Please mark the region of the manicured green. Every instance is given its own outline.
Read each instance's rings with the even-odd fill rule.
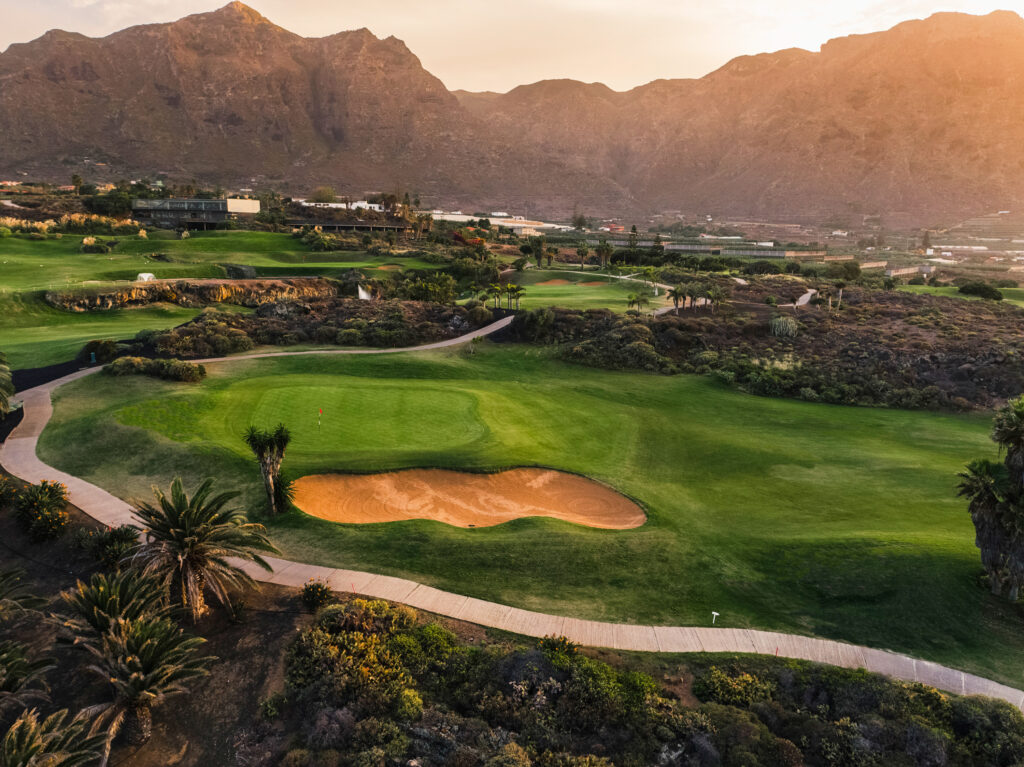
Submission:
[[[238,487],[252,510],[266,507],[257,468],[241,437],[248,424],[269,427],[284,421],[294,436],[284,464],[285,475],[438,466],[484,470],[535,464],[579,472],[608,483],[645,505],[650,521],[633,531],[600,531],[553,520],[526,519],[487,529],[464,530],[429,521],[357,526],[327,523],[296,512],[268,521],[273,539],[288,558],[404,576],[473,596],[544,611],[608,620],[708,626],[712,610],[722,613],[717,623],[813,634],[907,652],[1014,684],[1024,684],[1024,646],[1019,608],[990,596],[979,580],[981,570],[966,504],[955,497],[956,473],[971,459],[996,453],[988,439],[989,417],[848,408],[747,396],[703,378],[599,371],[555,362],[545,349],[484,345],[476,349],[400,355],[295,357],[211,364],[207,380],[195,385],[93,376],[58,391],[55,419],[41,437],[41,458],[127,497],[147,498],[150,486],[182,473],[192,488],[204,477],[215,476],[225,488]]]
[[[960,298],[970,300],[983,300],[978,297],[960,293],[957,287],[945,286],[902,285],[898,289],[905,292]],[[1004,298],[1002,303],[1011,304],[1017,306],[1024,307],[1024,288],[998,288]]]
[[[609,308],[619,312],[624,312],[629,309],[628,296],[635,293],[644,293],[651,303],[643,308],[647,312],[668,304],[664,291],[660,289],[658,298],[653,295],[653,288],[638,281],[615,279],[599,272],[583,274],[559,270],[529,270],[511,275],[510,281],[523,286],[525,290],[520,302],[521,308],[530,309],[546,306],[555,306],[577,309]],[[564,285],[545,285],[540,283],[565,280],[569,283]],[[595,286],[587,283],[603,283]]]

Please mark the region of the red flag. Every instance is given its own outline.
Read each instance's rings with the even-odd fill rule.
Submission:
[[[319,410],[319,413],[321,416],[323,411],[321,407]]]

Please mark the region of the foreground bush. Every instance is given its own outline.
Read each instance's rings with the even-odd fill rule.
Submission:
[[[104,368],[105,373],[113,376],[144,375],[169,380],[185,382],[198,382],[206,376],[206,370],[203,365],[174,359],[152,359],[137,357],[122,357],[115,360]]]
[[[650,675],[595,659],[564,638],[548,637],[533,646],[469,644],[438,623],[424,623],[416,611],[381,601],[355,600],[322,608],[314,624],[298,636],[286,657],[286,688],[267,709],[293,737],[264,742],[268,763],[319,765],[453,764],[498,767],[610,767],[614,765],[735,765],[739,767],[831,767],[839,765],[891,765],[1010,766],[1024,760],[1024,717],[1011,705],[987,699],[951,697],[925,685],[897,682],[872,673],[767,657],[699,658],[687,669],[694,677],[692,696],[665,689]]]
[[[54,539],[62,535],[70,522],[70,517],[67,511],[67,488],[61,483],[44,480],[37,485],[31,485],[21,490],[16,497],[15,505],[17,522],[33,541],[38,542]]]

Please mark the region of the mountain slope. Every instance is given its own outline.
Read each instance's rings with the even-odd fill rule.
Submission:
[[[926,223],[1024,203],[1024,20],[1006,11],[983,17],[943,13],[884,32],[832,40],[818,54],[796,49],[739,58],[701,79],[657,81],[621,94],[599,84],[547,80],[502,94],[452,93],[396,38],[380,40],[365,29],[309,40],[280,28],[238,2],[169,24],[134,27],[98,40],[58,30],[0,55],[0,176],[20,171],[62,179],[91,162],[105,162],[116,175],[164,172],[175,178],[244,185],[256,180],[302,189],[324,182],[348,191],[411,189],[436,202],[566,213],[577,204],[592,213],[674,209],[784,218],[903,211]]]

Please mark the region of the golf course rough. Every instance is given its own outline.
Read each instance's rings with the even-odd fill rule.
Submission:
[[[466,528],[495,526],[516,519],[532,517],[548,517],[590,527],[621,530],[639,527],[647,520],[643,510],[634,502],[602,484],[578,475],[546,469],[519,468],[495,473],[474,473],[435,469],[415,469],[366,475],[331,474],[305,476],[294,483],[294,504],[309,515],[335,522],[362,524],[424,519]]]

